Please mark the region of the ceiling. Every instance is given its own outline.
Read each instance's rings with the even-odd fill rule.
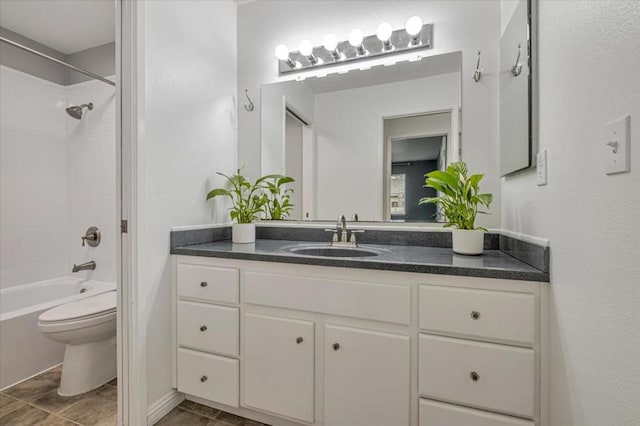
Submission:
[[[45,45],[66,55],[115,41],[115,0],[23,0],[7,1],[1,0],[0,5],[0,26]]]
[[[436,137],[428,137],[394,140],[392,141],[392,163],[431,160],[435,160],[439,157],[441,145],[443,138],[440,136]]]

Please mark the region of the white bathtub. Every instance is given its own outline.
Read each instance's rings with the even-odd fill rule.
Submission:
[[[44,337],[37,328],[38,317],[43,312],[58,305],[116,289],[116,285],[112,283],[85,280],[71,277],[63,277],[55,279],[27,284],[0,290],[0,390],[10,386],[62,362],[65,346]]]

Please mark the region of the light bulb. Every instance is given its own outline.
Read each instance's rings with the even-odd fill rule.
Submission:
[[[421,31],[422,29],[423,23],[421,18],[417,16],[411,16],[407,21],[405,27],[406,30],[409,35],[414,36],[418,35]]]
[[[280,60],[285,61],[289,59],[289,50],[287,46],[283,44],[279,44],[275,49],[275,56]]]
[[[382,42],[388,41],[391,36],[393,31],[393,30],[390,24],[386,23],[382,23],[377,27],[376,34],[377,38]]]
[[[349,33],[348,38],[348,40],[351,46],[356,47],[357,47],[361,46],[364,39],[364,37],[363,32],[359,29],[354,29]]]
[[[308,40],[302,40],[299,44],[299,51],[302,55],[306,56],[310,56],[312,54],[313,50],[313,44]]]
[[[338,43],[337,37],[333,34],[327,34],[324,38],[323,44],[325,49],[331,52],[336,50]]]

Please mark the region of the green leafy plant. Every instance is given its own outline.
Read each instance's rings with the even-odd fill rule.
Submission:
[[[446,222],[445,227],[455,226],[459,229],[473,230],[479,229],[486,231],[483,227],[475,228],[475,221],[477,213],[488,214],[490,213],[477,210],[480,205],[489,208],[493,198],[492,194],[488,193],[483,194],[479,193],[479,183],[484,175],[480,174],[468,175],[468,169],[465,162],[457,162],[449,165],[445,171],[436,170],[426,174],[426,179],[424,187],[432,188],[442,194],[436,197],[428,197],[420,199],[419,204],[440,204],[439,215],[443,217]]]
[[[278,175],[270,175],[264,182],[265,190],[268,200],[264,207],[264,211],[267,219],[276,220],[282,220],[289,216],[290,213],[294,206],[291,202],[291,196],[293,193],[293,189],[284,187],[287,183],[291,183],[295,181],[294,179],[288,176]]]
[[[265,205],[268,201],[268,197],[263,191],[264,181],[273,177],[275,175],[269,175],[259,178],[254,184],[249,180],[240,174],[240,168],[231,177],[219,172],[217,174],[226,178],[231,187],[230,189],[222,188],[214,189],[208,193],[206,199],[208,200],[219,196],[228,197],[232,203],[230,214],[231,219],[240,224],[245,224],[252,223],[259,219],[260,214],[263,210]]]

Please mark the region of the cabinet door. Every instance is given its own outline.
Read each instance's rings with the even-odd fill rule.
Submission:
[[[410,408],[410,338],[406,336],[337,326],[327,325],[325,329],[325,361],[324,372],[325,426],[390,426],[405,426],[409,424]]]
[[[307,422],[314,422],[314,322],[309,322],[247,313],[244,318],[244,345],[243,380],[244,404],[249,407],[257,408]]]

